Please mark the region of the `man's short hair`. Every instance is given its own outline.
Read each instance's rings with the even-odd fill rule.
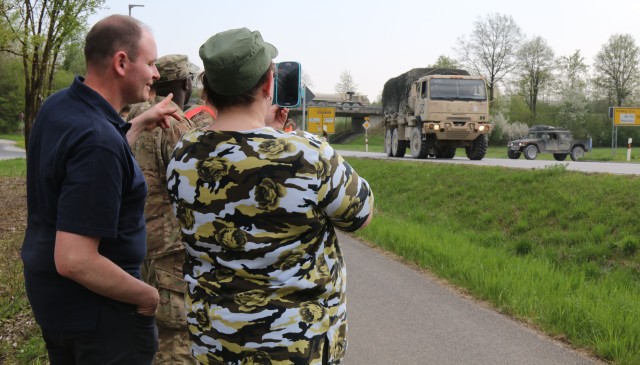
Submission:
[[[119,51],[124,51],[130,60],[134,62],[138,55],[138,43],[142,36],[142,31],[145,26],[139,21],[132,17],[124,15],[112,15],[101,20],[93,26],[87,35],[85,41],[84,53],[87,66],[92,65],[106,66],[113,55]]]

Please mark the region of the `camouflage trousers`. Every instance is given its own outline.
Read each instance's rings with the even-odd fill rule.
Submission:
[[[160,303],[157,310],[156,319],[158,330],[158,338],[159,346],[153,364],[158,365],[167,365],[171,364],[184,365],[195,365],[199,363],[191,355],[190,344],[187,327],[185,303],[186,284],[182,278],[182,267],[184,259],[184,250],[160,257],[145,259],[142,272],[145,281],[158,289],[160,296]]]

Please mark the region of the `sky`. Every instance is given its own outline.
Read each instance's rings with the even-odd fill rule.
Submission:
[[[458,0],[454,1],[398,0],[389,1],[363,0],[329,0],[317,1],[295,0],[183,0],[179,1],[141,0],[106,0],[105,7],[87,19],[89,27],[110,14],[129,14],[129,4],[145,5],[131,8],[131,14],[150,27],[156,39],[159,57],[168,54],[186,54],[190,61],[202,68],[202,63],[198,55],[199,47],[210,37],[219,32],[234,28],[246,27],[252,30],[259,30],[265,40],[278,48],[279,54],[275,62],[298,61],[312,84],[309,88],[315,93],[333,93],[343,71],[350,72],[360,94],[366,94],[372,102],[380,95],[386,81],[411,69],[433,64],[441,54],[455,59],[455,48],[460,37],[470,37],[475,22],[495,13],[511,16],[528,39],[537,36],[544,38],[557,56],[568,56],[579,50],[588,65],[592,65],[594,57],[613,34],[631,34],[640,47],[640,1],[636,0],[547,0],[525,1],[503,0]]]

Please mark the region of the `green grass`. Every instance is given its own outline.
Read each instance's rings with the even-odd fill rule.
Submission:
[[[20,158],[15,159],[5,160],[0,160],[0,176],[11,177],[19,177],[26,176],[26,159]]]
[[[637,219],[640,209],[629,193],[640,190],[640,178],[569,172],[562,165],[540,170],[516,170],[494,167],[440,164],[422,164],[410,161],[390,161],[348,158],[353,167],[370,182],[376,198],[376,213],[370,226],[357,233],[364,239],[420,265],[469,292],[475,297],[488,301],[501,311],[537,326],[551,335],[567,339],[575,346],[589,350],[601,357],[617,364],[640,364],[640,240],[637,236]]]
[[[26,176],[26,159],[20,158],[5,160],[0,160],[0,176],[9,177],[21,177]],[[15,146],[21,148],[25,147],[24,141],[24,137],[19,135],[4,135],[0,134],[0,139],[10,140],[18,142]]]
[[[11,141],[15,141],[18,143],[14,146],[25,149],[25,143],[24,136],[20,135],[14,135],[0,134],[0,139],[11,140]]]

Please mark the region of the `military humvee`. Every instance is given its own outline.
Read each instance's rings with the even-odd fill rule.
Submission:
[[[526,137],[521,139],[508,142],[508,149],[507,154],[510,159],[518,159],[522,153],[527,160],[535,160],[539,153],[552,153],[556,161],[564,161],[569,155],[574,162],[584,157],[585,151],[590,151],[590,145],[588,140],[574,140],[570,131],[563,128],[544,125],[537,125],[530,128]]]

